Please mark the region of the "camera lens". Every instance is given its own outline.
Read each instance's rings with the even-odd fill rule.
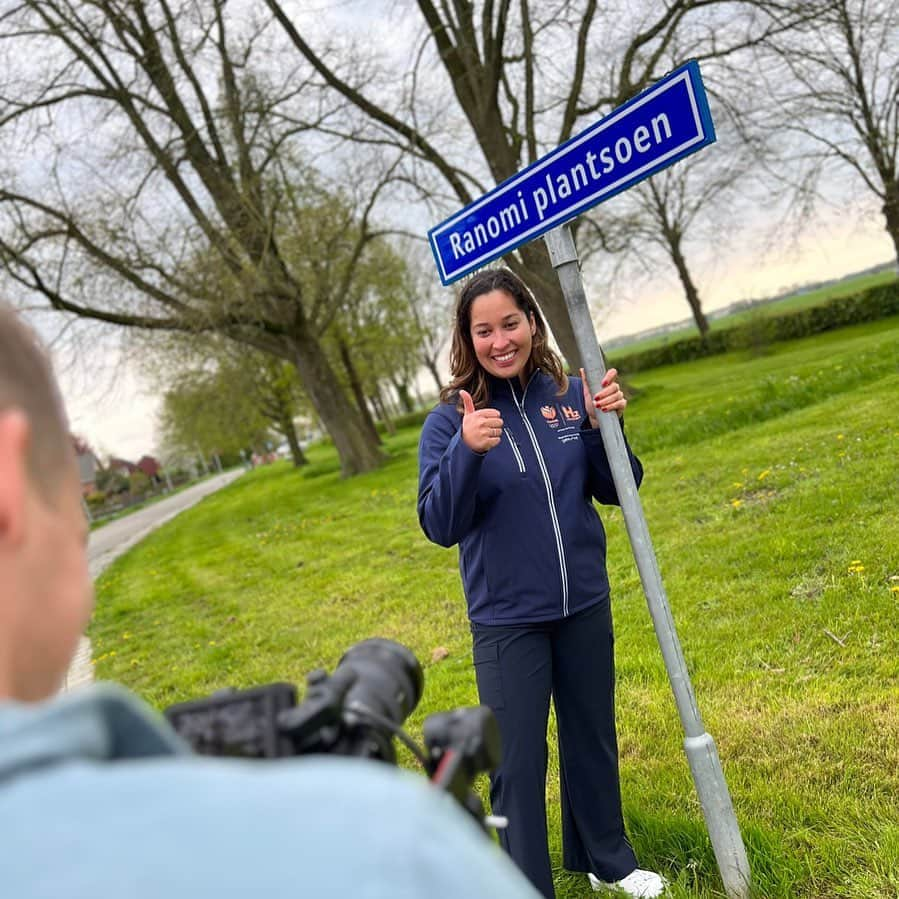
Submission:
[[[382,638],[371,638],[354,645],[343,655],[334,673],[345,667],[352,668],[357,675],[355,682],[345,697],[345,707],[350,708],[355,704],[361,705],[399,727],[414,709],[421,697],[423,686],[423,673],[420,665],[414,654],[406,647],[396,642]]]

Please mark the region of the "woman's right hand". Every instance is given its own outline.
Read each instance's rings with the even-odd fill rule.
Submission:
[[[476,410],[471,396],[466,390],[460,390],[459,394],[463,404],[462,439],[471,450],[478,453],[485,453],[500,443],[502,433],[503,421],[498,411],[490,408]]]

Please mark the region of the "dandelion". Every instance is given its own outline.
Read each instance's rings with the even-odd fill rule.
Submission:
[[[764,469],[758,476],[758,480],[760,481],[765,479],[770,473],[770,469]]]
[[[739,509],[744,503],[743,499],[736,498],[731,501],[731,506],[735,509]]]
[[[838,434],[836,438],[838,440],[842,440],[844,439],[844,435],[842,434]]]
[[[899,594],[899,585],[895,585],[890,587],[890,589],[893,594]]]

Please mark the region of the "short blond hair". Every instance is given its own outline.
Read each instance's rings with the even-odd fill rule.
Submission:
[[[28,474],[33,484],[45,499],[55,499],[66,476],[74,472],[74,450],[62,401],[46,352],[33,332],[10,306],[0,301],[0,416],[13,409],[22,410],[32,428],[27,457]]]

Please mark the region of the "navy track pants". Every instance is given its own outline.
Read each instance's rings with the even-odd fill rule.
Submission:
[[[507,816],[510,825],[499,833],[502,846],[545,898],[553,899],[554,891],[548,847],[546,810],[547,730],[550,696],[555,704],[559,743],[563,853],[563,867],[573,871],[590,871],[606,881],[618,880],[634,870],[637,860],[625,834],[621,809],[617,742],[614,717],[614,670],[612,625],[609,599],[561,620],[513,626],[490,626],[472,623],[473,651],[480,702],[490,707],[497,717],[502,743],[502,762],[491,778],[491,803],[494,814]]]

